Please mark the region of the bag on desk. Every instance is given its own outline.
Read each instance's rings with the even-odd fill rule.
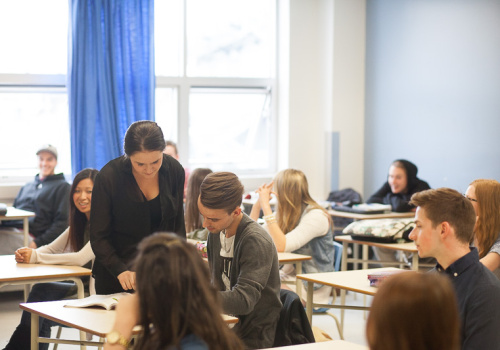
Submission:
[[[415,225],[413,218],[394,218],[390,219],[382,219],[364,220],[356,221],[350,224],[343,230],[343,234],[350,234],[354,239],[363,240],[381,243],[398,243],[410,241],[408,237],[410,232],[412,231]]]
[[[7,211],[7,205],[4,203],[0,203],[0,216],[2,216],[6,215]]]

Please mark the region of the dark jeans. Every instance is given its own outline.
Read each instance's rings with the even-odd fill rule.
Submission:
[[[40,283],[34,285],[29,295],[27,302],[39,302],[60,300],[77,294],[77,288],[74,283],[58,282],[53,282],[51,283]],[[24,349],[29,350],[29,345],[31,325],[31,313],[23,310],[20,324],[16,329],[9,342],[6,349]],[[39,317],[39,337],[50,337],[51,327],[58,324],[50,320]],[[48,343],[42,343],[38,345],[40,350],[44,350],[48,349]]]

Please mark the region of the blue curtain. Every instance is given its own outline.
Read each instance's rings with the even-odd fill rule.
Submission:
[[[72,169],[74,174],[86,167],[101,169],[108,161],[123,154],[123,137],[129,125],[138,120],[154,120],[154,94],[155,90],[153,25],[154,21],[154,0],[71,0],[71,29],[68,80],[71,127]]]

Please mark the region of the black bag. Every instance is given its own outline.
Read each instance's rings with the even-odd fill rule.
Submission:
[[[5,216],[7,213],[7,205],[4,203],[0,203],[0,216]]]

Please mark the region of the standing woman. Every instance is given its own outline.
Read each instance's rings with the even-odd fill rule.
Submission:
[[[69,227],[54,240],[50,244],[34,249],[26,247],[20,248],[15,252],[15,258],[18,263],[29,263],[70,265],[81,266],[88,264],[90,269],[90,262],[95,258],[89,242],[89,222],[91,207],[91,201],[94,182],[98,170],[88,168],[81,171],[76,175],[70,188],[69,203]],[[34,285],[28,297],[27,302],[37,302],[59,300],[76,294],[77,288],[75,283],[57,282],[39,283]],[[30,348],[31,313],[23,311],[20,323],[14,332],[5,348],[7,350],[24,350]],[[39,337],[50,337],[51,327],[55,323],[44,318],[39,318]],[[48,344],[40,343],[39,349],[48,349]],[[93,283],[90,279],[90,292],[93,293]]]
[[[474,232],[475,236],[474,243],[478,249],[480,261],[500,279],[500,188],[500,184],[497,180],[482,179],[478,179],[471,182],[464,195],[471,201],[477,216]]]
[[[261,186],[257,191],[260,199],[253,205],[250,217],[256,221],[262,208],[266,224],[265,227],[273,239],[278,252],[291,252],[312,256],[311,260],[303,262],[303,273],[329,272],[333,271],[334,248],[331,227],[332,220],[326,210],[313,200],[308,191],[308,183],[305,175],[302,171],[293,169],[285,169],[276,175],[273,182]],[[328,303],[332,287],[325,286],[315,287],[314,294],[314,303]],[[295,278],[295,269],[293,265],[287,264],[280,271],[282,281],[287,281]],[[278,203],[276,213],[273,213],[269,202],[272,191],[273,184]]]
[[[97,294],[108,294],[135,289],[135,273],[131,269],[130,265],[136,254],[139,242],[145,237],[156,231],[170,231],[184,238],[186,234],[185,230],[183,204],[184,170],[178,161],[163,153],[165,142],[161,128],[153,121],[139,121],[130,125],[124,137],[124,155],[111,161],[102,168],[96,179],[92,201],[92,217],[90,229],[90,239],[96,258],[93,268]]]

